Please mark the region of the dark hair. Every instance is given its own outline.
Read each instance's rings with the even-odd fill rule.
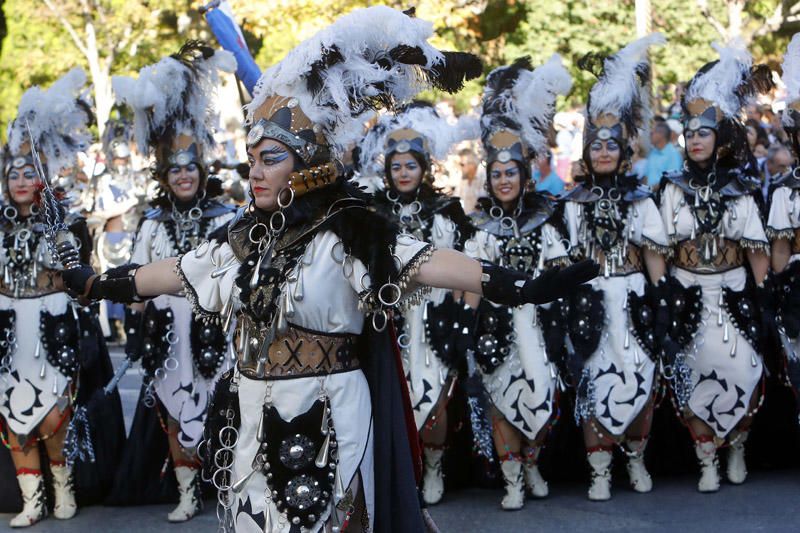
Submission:
[[[745,127],[751,127],[755,130],[756,134],[756,144],[762,144],[766,148],[770,146],[769,138],[766,131],[763,127],[760,122],[754,119],[747,119],[745,123]]]
[[[522,164],[516,160],[509,160],[515,163],[520,173],[520,195],[524,194],[527,186],[530,181],[530,171],[528,166]],[[488,165],[486,175],[485,185],[487,192],[491,197],[495,197],[492,187],[491,178],[491,169],[493,164],[500,161],[494,161]]]
[[[429,170],[428,163],[424,155],[413,150],[408,152],[404,152],[411,154],[420,166],[422,170],[423,182],[425,176]],[[389,182],[391,182],[391,164],[394,157],[400,153],[396,152],[389,157],[385,158],[384,167],[384,172],[386,177]]]
[[[661,133],[666,139],[669,142],[671,135],[671,130],[665,121],[657,121],[653,126],[653,131],[657,131]]]

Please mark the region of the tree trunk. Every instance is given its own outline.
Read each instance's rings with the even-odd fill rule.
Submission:
[[[742,17],[745,1],[743,0],[727,0],[728,21],[728,25],[726,39],[730,40],[738,37],[742,37]]]
[[[107,122],[113,103],[110,79],[110,64],[102,64],[97,45],[95,29],[92,21],[88,20],[85,25],[86,39],[86,58],[88,62],[94,90],[94,95],[97,125],[99,138],[102,138],[106,122]]]

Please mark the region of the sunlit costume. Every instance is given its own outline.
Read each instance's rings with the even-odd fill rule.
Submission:
[[[639,492],[651,491],[652,481],[643,462],[655,392],[657,348],[653,344],[652,321],[647,320],[649,310],[645,256],[646,248],[660,255],[669,253],[668,242],[657,206],[647,188],[639,185],[635,176],[629,174],[632,147],[648,119],[649,66],[647,62],[647,50],[651,45],[663,43],[663,36],[654,34],[635,41],[610,57],[586,56],[581,65],[599,76],[588,97],[583,157],[586,174],[578,179],[579,185],[564,196],[564,221],[567,227],[570,253],[574,258],[592,258],[600,264],[602,274],[568,303],[566,325],[571,351],[577,359],[573,366],[584,365],[574,378],[577,388],[575,419],[598,442],[591,444],[587,437],[587,457],[592,476],[588,497],[593,500],[605,500],[611,497],[610,486],[613,443],[619,444],[628,459],[627,468],[632,488]],[[594,145],[615,143],[620,153],[617,168],[609,174],[599,174],[593,170],[590,153]]]
[[[536,277],[545,268],[568,264],[569,260],[561,232],[556,229],[555,199],[526,188],[530,181],[530,162],[546,152],[557,96],[568,94],[573,81],[557,56],[553,56],[548,62],[534,70],[527,56],[489,73],[484,91],[481,123],[487,175],[491,174],[493,163],[516,162],[521,190],[511,209],[505,210],[495,197],[488,176],[486,183],[488,197],[480,199],[472,220],[479,231],[465,246],[465,253]],[[535,497],[545,497],[550,490],[538,470],[537,461],[548,432],[557,415],[558,371],[546,345],[541,324],[549,311],[530,304],[518,307],[499,306],[483,300],[476,314],[465,305],[458,318],[465,333],[473,338],[472,350],[483,385],[495,411],[491,413],[493,434],[481,437],[488,440],[494,437],[506,490],[502,503],[504,509],[513,510],[523,507],[526,488]],[[501,420],[510,425],[514,434],[505,434],[498,425]],[[480,426],[472,429],[481,434]]]
[[[51,179],[59,170],[72,165],[79,150],[87,149],[91,138],[86,126],[93,118],[89,105],[81,97],[87,81],[84,72],[74,68],[46,91],[34,86],[22,96],[16,119],[11,123],[3,177],[6,194],[0,220],[0,389],[0,419],[3,442],[17,462],[40,464],[39,457],[47,458],[49,463],[38,468],[17,467],[17,478],[23,501],[23,511],[11,520],[11,527],[25,527],[46,517],[45,479],[52,483],[54,517],[67,520],[76,514],[76,490],[86,501],[96,501],[110,485],[118,453],[125,436],[118,394],[107,395],[101,390],[111,375],[111,365],[96,318],[96,307],[81,308],[65,293],[61,279],[62,264],[55,258],[53,245],[45,235],[54,213],[40,207],[46,199],[37,173],[35,149],[42,163],[41,169]],[[52,206],[66,225],[69,238],[79,246],[82,257],[88,261],[92,245],[84,218],[68,212],[56,196]],[[26,217],[7,191],[11,179],[24,180],[39,191]],[[5,474],[0,482],[0,496],[5,500],[16,498],[13,482]],[[52,431],[43,430],[43,422],[55,412],[59,420]],[[0,464],[7,464],[5,455]]]
[[[796,160],[788,172],[775,178],[770,187],[769,202],[770,206],[766,229],[766,233],[772,244],[775,296],[777,307],[779,337],[785,354],[785,369],[788,382],[794,389],[796,398],[800,401],[800,327],[800,259],[800,171],[796,161],[800,153],[800,77],[800,34],[795,34],[784,56],[782,78],[787,91],[787,107],[782,114],[782,125],[790,137],[792,150]],[[785,264],[776,266],[776,256],[782,253]]]
[[[399,226],[401,232],[440,248],[463,249],[463,244],[473,231],[458,199],[447,195],[433,186],[435,165],[445,159],[451,146],[457,142],[457,129],[438,116],[433,107],[423,101],[410,105],[397,114],[384,116],[359,145],[363,170],[375,164],[381,167],[385,189],[375,193],[374,205],[380,213]],[[423,444],[424,461],[423,498],[427,504],[436,504],[441,500],[444,490],[442,459],[447,443],[448,418],[447,409],[454,392],[458,363],[453,342],[453,324],[457,307],[450,290],[434,289],[408,305],[396,318],[397,334],[416,424]],[[399,192],[391,176],[392,157],[396,154],[411,154],[423,174],[414,191]]]
[[[214,146],[213,133],[217,120],[213,98],[220,81],[218,72],[233,72],[236,62],[228,51],[216,51],[201,43],[189,42],[177,53],[141,70],[137,79],[114,77],[115,97],[133,110],[135,139],[141,153],[153,155],[152,176],[159,183],[159,193],[145,212],[136,232],[130,262],[144,264],[183,254],[199,246],[233,217],[235,208],[214,199],[221,191],[217,180],[208,174],[205,158]],[[149,301],[143,309],[129,308],[125,321],[127,357],[133,362],[141,359],[144,381],[129,442],[111,501],[115,503],[148,503],[161,500],[159,486],[163,463],[171,457],[178,484],[179,504],[167,517],[174,522],[188,520],[201,509],[199,463],[195,452],[201,439],[210,397],[218,377],[233,364],[221,325],[203,320],[192,311],[191,294],[161,295]],[[168,185],[168,173],[197,169],[200,181],[195,196],[189,200],[179,201]],[[162,440],[156,421],[180,447],[181,453],[171,449],[167,457],[167,439]]]
[[[705,425],[708,434],[693,433],[696,454],[701,467],[698,489],[702,492],[717,491],[720,483],[717,462],[717,447],[723,444],[729,444],[727,477],[733,484],[745,481],[744,446],[752,419],[762,400],[759,390],[764,368],[759,352],[761,335],[759,293],[745,263],[753,264],[752,253],[768,253],[769,248],[757,202],[760,182],[755,160],[749,150],[739,115],[748,98],[772,87],[770,70],[764,65],[753,66],[751,56],[741,43],[734,42],[728,47],[714,45],[721,58],[702,67],[689,83],[683,98],[684,131],[699,135],[705,131],[714,131],[716,142],[711,164],[704,169],[687,157],[684,170],[665,175],[660,196],[662,216],[674,254],[671,265],[672,274],[686,290],[678,305],[673,305],[673,323],[678,326],[672,336],[676,344],[667,371],[676,408],[688,423],[695,417]]]

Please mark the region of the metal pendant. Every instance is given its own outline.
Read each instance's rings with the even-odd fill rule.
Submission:
[[[331,436],[329,431],[324,440],[319,452],[316,457],[315,462],[316,467],[320,468],[324,468],[328,463],[330,443]]]
[[[756,367],[758,366],[758,361],[755,352],[752,352],[751,355],[751,366],[755,368]]]
[[[737,347],[738,341],[738,336],[735,332],[734,335],[734,340],[732,348],[730,352],[730,357],[735,359]]]
[[[625,333],[624,344],[624,349],[627,350],[630,348],[630,330],[626,329]]]
[[[46,361],[43,361],[40,371],[39,376],[42,379],[44,379],[46,374]]]
[[[724,326],[723,335],[723,342],[725,343],[729,342],[729,331],[728,322],[725,322]]]

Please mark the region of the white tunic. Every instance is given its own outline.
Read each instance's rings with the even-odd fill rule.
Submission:
[[[718,437],[725,438],[748,411],[752,394],[762,375],[763,367],[761,358],[743,335],[736,331],[727,312],[719,306],[720,293],[725,286],[736,292],[744,289],[747,277],[745,267],[740,267],[720,273],[700,274],[673,266],[672,275],[686,287],[698,285],[702,288],[703,318],[685,359],[691,371],[692,390],[688,405],[689,410],[712,428]],[[730,200],[722,221],[725,238],[745,247],[766,247],[767,242],[758,209],[752,196],[745,195]],[[684,191],[675,185],[668,182],[663,192],[661,210],[671,243],[678,243],[691,237],[694,216],[684,200]],[[723,317],[723,325],[717,325],[720,311]],[[724,340],[724,330],[728,328],[728,341]]]
[[[527,304],[512,310],[513,329],[515,336],[505,360],[491,373],[485,373],[478,367],[485,388],[494,406],[507,421],[530,440],[536,439],[540,432],[551,420],[554,410],[557,391],[557,367],[547,358],[541,326],[537,317],[536,305]],[[503,252],[500,247],[501,243],[495,236],[485,231],[478,231],[465,245],[465,253],[475,258],[501,264]],[[550,224],[543,224],[542,229],[543,258],[545,265],[559,259],[566,259],[567,253],[560,235]]]
[[[800,228],[800,188],[791,188],[783,186],[776,189],[772,195],[766,231],[768,237],[773,241],[779,239],[787,239],[791,243],[794,239],[795,232]],[[795,339],[784,338],[784,347],[789,357],[796,358],[800,355],[800,336]],[[789,264],[800,260],[800,253],[792,253],[789,260]]]
[[[426,338],[425,325],[425,311],[429,301],[436,305],[441,304],[449,290],[432,288],[420,302],[413,305],[403,312],[404,326],[399,338],[404,369],[409,388],[409,392],[417,429],[421,429],[432,416],[437,414],[433,409],[438,406],[437,410],[444,408],[446,402],[439,403],[440,397],[448,392],[443,390],[445,384],[449,383],[450,370],[433,352]],[[456,240],[456,227],[454,223],[440,214],[434,214],[431,230],[431,243],[437,248],[453,248]],[[409,212],[409,205],[402,205],[401,215]]]
[[[239,480],[252,471],[251,464],[260,444],[255,437],[269,384],[271,402],[286,421],[306,412],[320,396],[321,387],[329,397],[334,425],[339,446],[339,472],[348,488],[358,474],[361,480],[371,525],[374,515],[374,488],[371,405],[369,388],[363,372],[357,369],[318,377],[306,377],[256,380],[240,375],[238,395],[241,412],[240,436],[235,449],[233,480]],[[360,334],[364,326],[364,312],[359,304],[371,289],[365,266],[357,259],[349,257],[341,261],[339,239],[332,231],[321,231],[315,235],[288,279],[279,304],[284,312],[292,310],[291,324],[319,332]],[[219,314],[227,302],[238,300],[235,285],[239,263],[230,246],[212,241],[181,257],[179,267],[200,313]],[[259,472],[248,483],[243,491],[234,495],[233,513],[237,532],[262,532],[265,512],[268,507],[274,532],[288,532],[291,525],[271,500],[265,498],[266,478]],[[407,283],[423,262],[430,258],[432,247],[407,236],[399,236],[395,252],[403,266],[399,283]],[[320,531],[330,512],[319,519],[311,531]],[[217,277],[210,275],[215,271],[225,273]]]
[[[232,360],[228,357],[212,379],[207,379],[196,370],[191,349],[190,332],[192,317],[192,308],[184,295],[162,295],[151,300],[157,309],[172,309],[177,343],[171,346],[169,355],[177,361],[177,368],[170,364],[163,365],[165,372],[164,376],[154,378],[154,387],[156,395],[166,409],[170,417],[178,422],[177,438],[181,446],[188,449],[196,448],[202,436],[207,406],[215,384],[221,374],[232,366]],[[144,264],[175,256],[178,254],[164,224],[157,220],[145,219],[137,234],[131,259],[131,263]],[[229,212],[210,220],[208,227],[209,232],[223,225],[233,216],[234,212]]]
[[[576,413],[576,418],[594,418],[609,434],[621,436],[640,413],[650,399],[655,379],[656,366],[636,340],[632,332],[633,324],[628,315],[626,303],[629,291],[642,296],[646,282],[645,274],[641,272],[632,272],[625,275],[604,277],[602,273],[590,283],[593,288],[602,291],[605,322],[601,337],[597,348],[587,360],[584,367],[584,379],[590,379],[589,390],[594,392],[585,399],[585,412]],[[630,243],[640,247],[649,247],[659,251],[666,249],[668,243],[662,220],[654,201],[649,197],[631,201],[625,228]],[[579,247],[579,233],[582,210],[592,208],[590,203],[565,202],[565,221],[567,225],[571,247]]]

